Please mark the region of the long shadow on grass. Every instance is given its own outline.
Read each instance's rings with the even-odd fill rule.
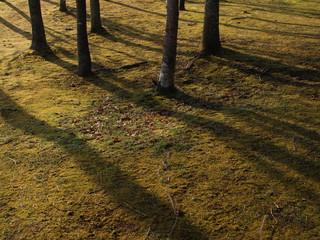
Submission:
[[[164,36],[160,34],[154,33],[154,34],[147,31],[140,30],[139,28],[134,27],[131,25],[126,25],[115,21],[111,21],[107,19],[102,18],[104,25],[108,27],[112,31],[118,32],[122,35],[121,37],[118,33],[116,37],[109,34],[101,35],[107,39],[117,42],[121,43],[129,47],[133,47],[140,48],[146,51],[150,51],[158,53],[162,53],[163,44],[163,40]],[[179,55],[190,56],[194,55],[194,51],[184,51],[179,53]],[[193,48],[195,47],[187,43],[179,43],[179,47]],[[178,38],[179,41],[194,42],[198,42],[183,38]]]
[[[45,122],[38,119],[28,113],[4,92],[0,89],[0,98],[3,106],[0,110],[0,115],[7,124],[13,127],[21,130],[26,134],[32,135],[54,143],[57,147],[62,149],[74,156],[80,168],[89,175],[91,176],[94,181],[104,189],[106,195],[110,196],[118,204],[129,213],[135,216],[137,220],[146,224],[146,229],[151,225],[157,233],[165,237],[170,230],[175,219],[170,203],[164,202],[141,186],[121,171],[119,167],[112,164],[87,144],[85,140],[79,138],[72,133],[56,127],[51,126]],[[172,238],[179,240],[207,239],[200,230],[188,223],[186,219],[181,218],[179,227]],[[143,205],[137,206],[138,204],[130,207],[142,210],[148,216],[142,216],[127,206],[125,202],[135,203],[140,202],[144,198]],[[101,173],[103,173],[103,180]]]
[[[0,17],[0,23],[7,27],[13,31],[20,34],[24,37],[29,40],[31,40],[32,36],[33,35],[29,32],[25,31],[14,25],[8,21]],[[67,40],[65,40],[57,36],[58,34],[70,39],[72,37],[68,35],[61,32],[59,32],[51,28],[45,26],[46,31],[46,35],[47,34],[60,41],[67,42]],[[29,23],[30,21],[30,17],[28,16],[23,12],[19,9],[17,8],[13,5],[5,1],[4,0],[5,3],[19,14],[23,16]]]
[[[256,56],[254,56],[236,51],[225,47],[219,59],[212,58],[210,60],[229,67],[237,69],[247,74],[251,75],[255,75],[261,78],[261,80],[273,82],[279,84],[290,85],[299,87],[300,86],[306,86],[315,88],[319,88],[319,85],[311,84],[310,82],[318,83],[320,78],[320,72],[316,70],[305,69],[294,66],[287,65],[277,61],[271,60]]]
[[[25,13],[15,6],[9,2],[5,0],[2,0],[2,2],[3,2],[18,13],[20,15],[24,18],[29,22],[30,22],[30,17]]]
[[[200,117],[185,113],[173,111],[174,116],[185,121],[193,126],[203,128],[208,130],[232,146],[240,152],[245,149],[250,152],[256,155],[257,160],[263,156],[276,162],[283,163],[306,177],[318,182],[320,182],[320,163],[318,162],[310,161],[306,159],[288,152],[287,148],[274,145],[269,140],[262,136],[249,135],[239,130],[224,124],[222,122],[214,121],[204,117]],[[224,113],[241,119],[246,122],[259,127],[270,132],[278,133],[293,136],[302,136],[310,141],[303,145],[311,151],[313,151],[318,148],[320,143],[320,136],[317,132],[308,130],[293,124],[291,124],[259,114],[258,113],[241,108],[224,107],[223,109],[217,110],[216,107],[203,107],[208,110],[220,111]],[[182,92],[172,96],[173,98],[188,105],[202,108],[200,100]],[[240,140],[238,141],[233,139],[235,138]]]
[[[244,19],[246,18],[259,21],[265,22],[277,25],[283,25],[296,26],[300,26],[312,28],[320,28],[320,26],[315,25],[311,25],[296,23],[290,23],[286,22],[274,21],[266,19],[262,19],[262,18],[247,16],[249,17],[244,17]],[[319,36],[314,34],[312,35],[310,36]]]
[[[211,121],[207,119],[194,116],[188,114],[180,113],[171,110],[178,118],[183,120],[190,124],[200,123],[198,127],[207,128],[212,130],[216,129],[209,126],[214,125],[224,133],[230,133],[229,137],[234,136],[238,136],[244,139],[247,144],[241,146],[241,143],[235,143],[234,145],[243,147],[245,149],[249,149],[264,156],[287,165],[291,168],[305,176],[319,182],[320,178],[318,174],[320,171],[320,166],[314,163],[293,155],[288,152],[284,147],[275,146],[262,138],[260,139],[253,136],[247,136],[239,131],[221,123]],[[320,142],[320,137],[317,133],[292,124],[289,124],[278,120],[272,119],[244,109],[240,111],[242,114],[235,114],[234,109],[230,108],[226,111],[231,114],[236,115],[248,122],[250,122],[251,118],[262,127],[264,127],[264,123],[268,123],[277,126],[282,126],[297,134],[305,137],[313,141]],[[103,80],[97,76],[92,77],[90,82],[111,92],[115,93],[121,97],[130,100],[134,92],[128,90],[120,87],[108,81]],[[179,94],[173,96],[179,101],[194,107],[201,107],[202,103],[200,99],[195,98],[184,93],[180,92]],[[66,67],[67,70],[70,70],[70,63],[65,62],[55,56],[49,60],[59,65]],[[116,77],[112,72],[109,72],[109,76],[124,85],[128,85],[128,82]],[[254,144],[259,143],[263,142],[263,148],[260,148]],[[143,105],[143,102],[135,102],[136,104]],[[213,132],[214,134],[219,136],[220,130],[217,133]],[[284,132],[283,127],[278,130]],[[229,142],[228,137],[225,141]],[[314,146],[312,143],[309,147]]]
[[[7,27],[13,31],[17,33],[22,35],[24,37],[29,40],[31,40],[32,36],[31,33],[25,31],[17,27],[1,17],[0,18],[0,23]]]
[[[155,15],[163,17],[166,17],[166,14],[161,13],[148,10],[140,8],[127,4],[116,2],[111,0],[107,0],[107,2],[111,2],[111,3],[115,4],[129,8],[139,11]],[[183,21],[195,23],[203,23],[200,21],[191,20],[187,19],[179,18],[179,21]],[[163,6],[165,9],[165,4],[163,1]]]
[[[250,7],[252,11],[258,11],[276,13],[280,13],[296,17],[297,16],[307,17],[312,18],[318,17],[320,16],[319,11],[318,13],[316,9],[302,9],[305,11],[298,10],[291,7],[289,7],[293,5],[291,4],[286,4],[282,2],[278,4],[265,4],[257,3],[249,2],[251,3],[238,2],[234,2],[232,3],[237,4],[245,6]]]
[[[266,29],[247,27],[243,27],[226,23],[221,23],[221,25],[228,27],[239,29],[241,29],[251,31],[262,32],[270,34],[275,34],[287,36],[292,36],[305,38],[314,39],[320,39],[320,38],[319,34],[302,33],[294,32],[287,32],[279,30]]]
[[[217,129],[222,129],[224,134],[229,133],[229,138],[232,139],[232,136],[238,136],[242,138],[246,144],[242,145],[244,143],[234,143],[235,146],[240,146],[244,149],[249,149],[266,157],[282,163],[299,172],[306,177],[319,182],[320,178],[318,174],[320,171],[320,166],[312,162],[293,155],[291,154],[283,147],[276,146],[262,138],[260,139],[254,136],[248,136],[238,130],[232,128],[222,123],[210,121],[210,120],[182,113],[179,113],[171,110],[178,118],[183,120],[192,125],[200,122],[199,127],[212,129],[210,131],[216,129],[209,126],[216,125]],[[298,126],[262,116],[256,113],[243,109],[240,114],[235,114],[234,109],[230,108],[226,111],[231,114],[236,115],[248,122],[252,119],[263,128],[265,122],[277,126],[282,126],[299,135],[301,135],[313,141],[320,142],[320,137],[316,132],[310,131]],[[134,91],[132,92],[113,84],[109,81],[105,81],[97,76],[90,79],[92,83],[109,91],[117,94],[123,98],[130,100]],[[201,107],[201,100],[198,99],[181,92],[176,99],[194,107]],[[49,60],[59,65],[64,66],[69,65],[66,69],[70,69],[70,63],[67,63],[55,56]],[[128,85],[128,83],[117,77],[112,73],[110,71],[109,76],[124,85]],[[258,58],[241,54],[242,59],[250,57],[250,62]],[[263,142],[263,147],[258,147],[261,145],[256,145],[254,144]],[[213,134],[219,136],[220,130]],[[284,128],[280,128],[279,131],[285,132]],[[136,104],[143,105],[143,103],[135,102]],[[230,142],[227,137],[225,142]],[[314,146],[312,143],[309,147]],[[236,54],[232,53],[232,57]]]
[[[320,168],[319,164],[289,153],[285,147],[275,145],[267,139],[253,135],[249,135],[239,130],[220,122],[205,117],[201,117],[191,114],[176,111],[172,109],[162,106],[160,102],[151,97],[149,100],[153,102],[151,106],[148,102],[148,98],[137,101],[132,96],[132,92],[124,88],[118,86],[109,81],[105,81],[98,77],[94,77],[90,82],[111,92],[122,98],[133,102],[147,109],[163,108],[171,112],[173,117],[182,120],[192,128],[199,128],[208,131],[233,148],[247,160],[255,164],[257,169],[268,174],[274,179],[279,181],[285,186],[293,192],[301,194],[305,198],[317,204],[320,194],[300,184],[299,180],[287,177],[285,172],[277,169],[272,163],[280,163],[286,165],[308,179],[313,181],[320,182],[320,175],[319,177]],[[311,138],[317,142],[320,136],[315,133],[311,133],[299,127],[297,132]],[[189,99],[185,104],[190,104],[190,98],[193,103],[200,100],[184,94],[184,96],[176,98],[179,101],[183,101],[183,99]],[[116,82],[121,82],[125,85],[125,81],[121,81],[115,76],[109,75]],[[232,114],[237,115],[231,110],[226,110]],[[250,117],[242,118],[249,122]],[[273,120],[272,125],[278,120]],[[262,119],[263,115],[258,117]],[[289,126],[291,129],[295,126]],[[260,123],[261,127],[264,124]]]

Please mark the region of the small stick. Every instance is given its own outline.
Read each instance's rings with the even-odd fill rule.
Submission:
[[[15,165],[17,165],[17,161],[15,159],[8,157],[9,160],[13,161]]]
[[[277,208],[278,210],[280,208],[278,204],[275,202],[274,203],[274,204]]]
[[[72,210],[68,209],[70,210],[66,209],[61,209],[54,205],[56,204],[52,203],[51,205],[58,210],[64,212],[73,212],[76,210]]]
[[[167,190],[166,192],[170,200],[175,217],[176,216],[178,216],[176,209],[175,203],[173,199]]]
[[[138,213],[146,217],[147,215],[144,213],[136,209],[135,209],[132,207],[126,202],[125,203],[129,208]]]
[[[151,227],[149,227],[147,232],[146,235],[145,240],[149,237],[151,231]]]
[[[170,240],[173,233],[176,227],[177,223],[179,219],[180,218],[176,215],[175,221],[169,233],[168,234],[167,240]]]
[[[278,223],[278,222],[273,213],[272,208],[271,207],[270,212],[271,214],[276,223]]]
[[[167,160],[171,157],[172,153],[170,152],[168,152],[167,156],[165,156],[162,160],[163,166],[164,164],[164,169],[167,169],[168,168],[168,164]]]
[[[264,215],[263,218],[262,223],[259,230],[260,238],[262,238],[262,232],[265,224],[266,218],[267,220],[268,215]]]

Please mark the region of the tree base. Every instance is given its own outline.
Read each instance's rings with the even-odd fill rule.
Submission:
[[[155,88],[155,91],[161,94],[166,95],[172,94],[176,92],[177,90],[174,86],[166,88],[161,86],[159,85],[161,84],[157,84]]]
[[[99,28],[91,28],[90,32],[93,33],[101,35],[108,34],[108,33],[106,29],[102,27],[97,27]]]
[[[67,13],[69,13],[69,9],[68,11],[67,7],[61,7],[60,6],[59,11]]]
[[[52,51],[48,44],[44,43],[38,44],[32,43],[32,44],[29,49],[34,51],[38,53],[51,53]]]
[[[88,77],[93,76],[93,74],[92,70],[88,70],[84,71],[77,71],[77,75],[81,77]]]
[[[224,48],[220,45],[218,46],[214,47],[216,48],[208,49],[201,49],[199,53],[199,57],[204,57],[212,55],[217,55],[221,53],[223,49]]]

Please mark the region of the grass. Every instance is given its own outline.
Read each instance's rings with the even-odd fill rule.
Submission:
[[[200,42],[204,7],[201,1],[186,2],[187,11],[180,13],[176,82],[179,91],[169,96],[158,95],[153,90],[152,80],[156,80],[160,69],[165,18],[165,5],[163,1],[102,1],[103,24],[109,34],[100,35],[90,34],[89,39],[95,75],[86,79],[76,76],[75,6],[69,2],[70,15],[59,12],[57,2],[42,1],[43,14],[48,41],[54,54],[37,55],[29,49],[31,34],[27,5],[20,0],[0,2],[1,24],[0,103],[0,239],[166,239],[178,214],[179,220],[172,234],[171,239],[317,239],[320,233],[319,196],[320,145],[319,72],[319,1],[243,1],[239,0],[221,1],[221,38],[224,49],[219,55],[197,60],[191,70],[183,70],[189,61],[197,54]],[[149,63],[125,71],[121,66],[143,61]],[[170,151],[166,166],[162,163]],[[175,213],[170,198],[174,200]]]

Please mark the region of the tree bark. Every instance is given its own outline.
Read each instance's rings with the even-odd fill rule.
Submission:
[[[180,0],[180,5],[179,9],[183,11],[187,10],[185,8],[185,0]]]
[[[59,10],[62,12],[68,12],[68,10],[66,4],[66,0],[60,0],[60,6]]]
[[[179,0],[167,0],[167,9],[166,26],[166,30],[162,62],[160,75],[159,80],[157,87],[157,91],[165,92],[169,92],[174,91],[175,87],[174,86],[174,79],[176,60],[177,39],[178,31],[179,5]]]
[[[206,0],[205,7],[205,13],[203,31],[202,46],[201,53],[205,55],[209,55],[217,53],[222,47],[221,46],[220,38],[219,33],[219,0]]]
[[[105,30],[102,25],[101,21],[100,6],[100,0],[90,0],[90,4],[91,20],[91,32],[94,33],[101,33],[105,31]]]
[[[92,75],[91,64],[91,60],[89,48],[87,29],[86,20],[86,0],[76,0],[77,14],[77,37],[78,59],[78,75],[81,76],[87,76]]]
[[[28,0],[30,13],[32,29],[32,43],[30,49],[38,51],[50,50],[46,40],[45,31],[43,23],[41,11],[40,0]]]

